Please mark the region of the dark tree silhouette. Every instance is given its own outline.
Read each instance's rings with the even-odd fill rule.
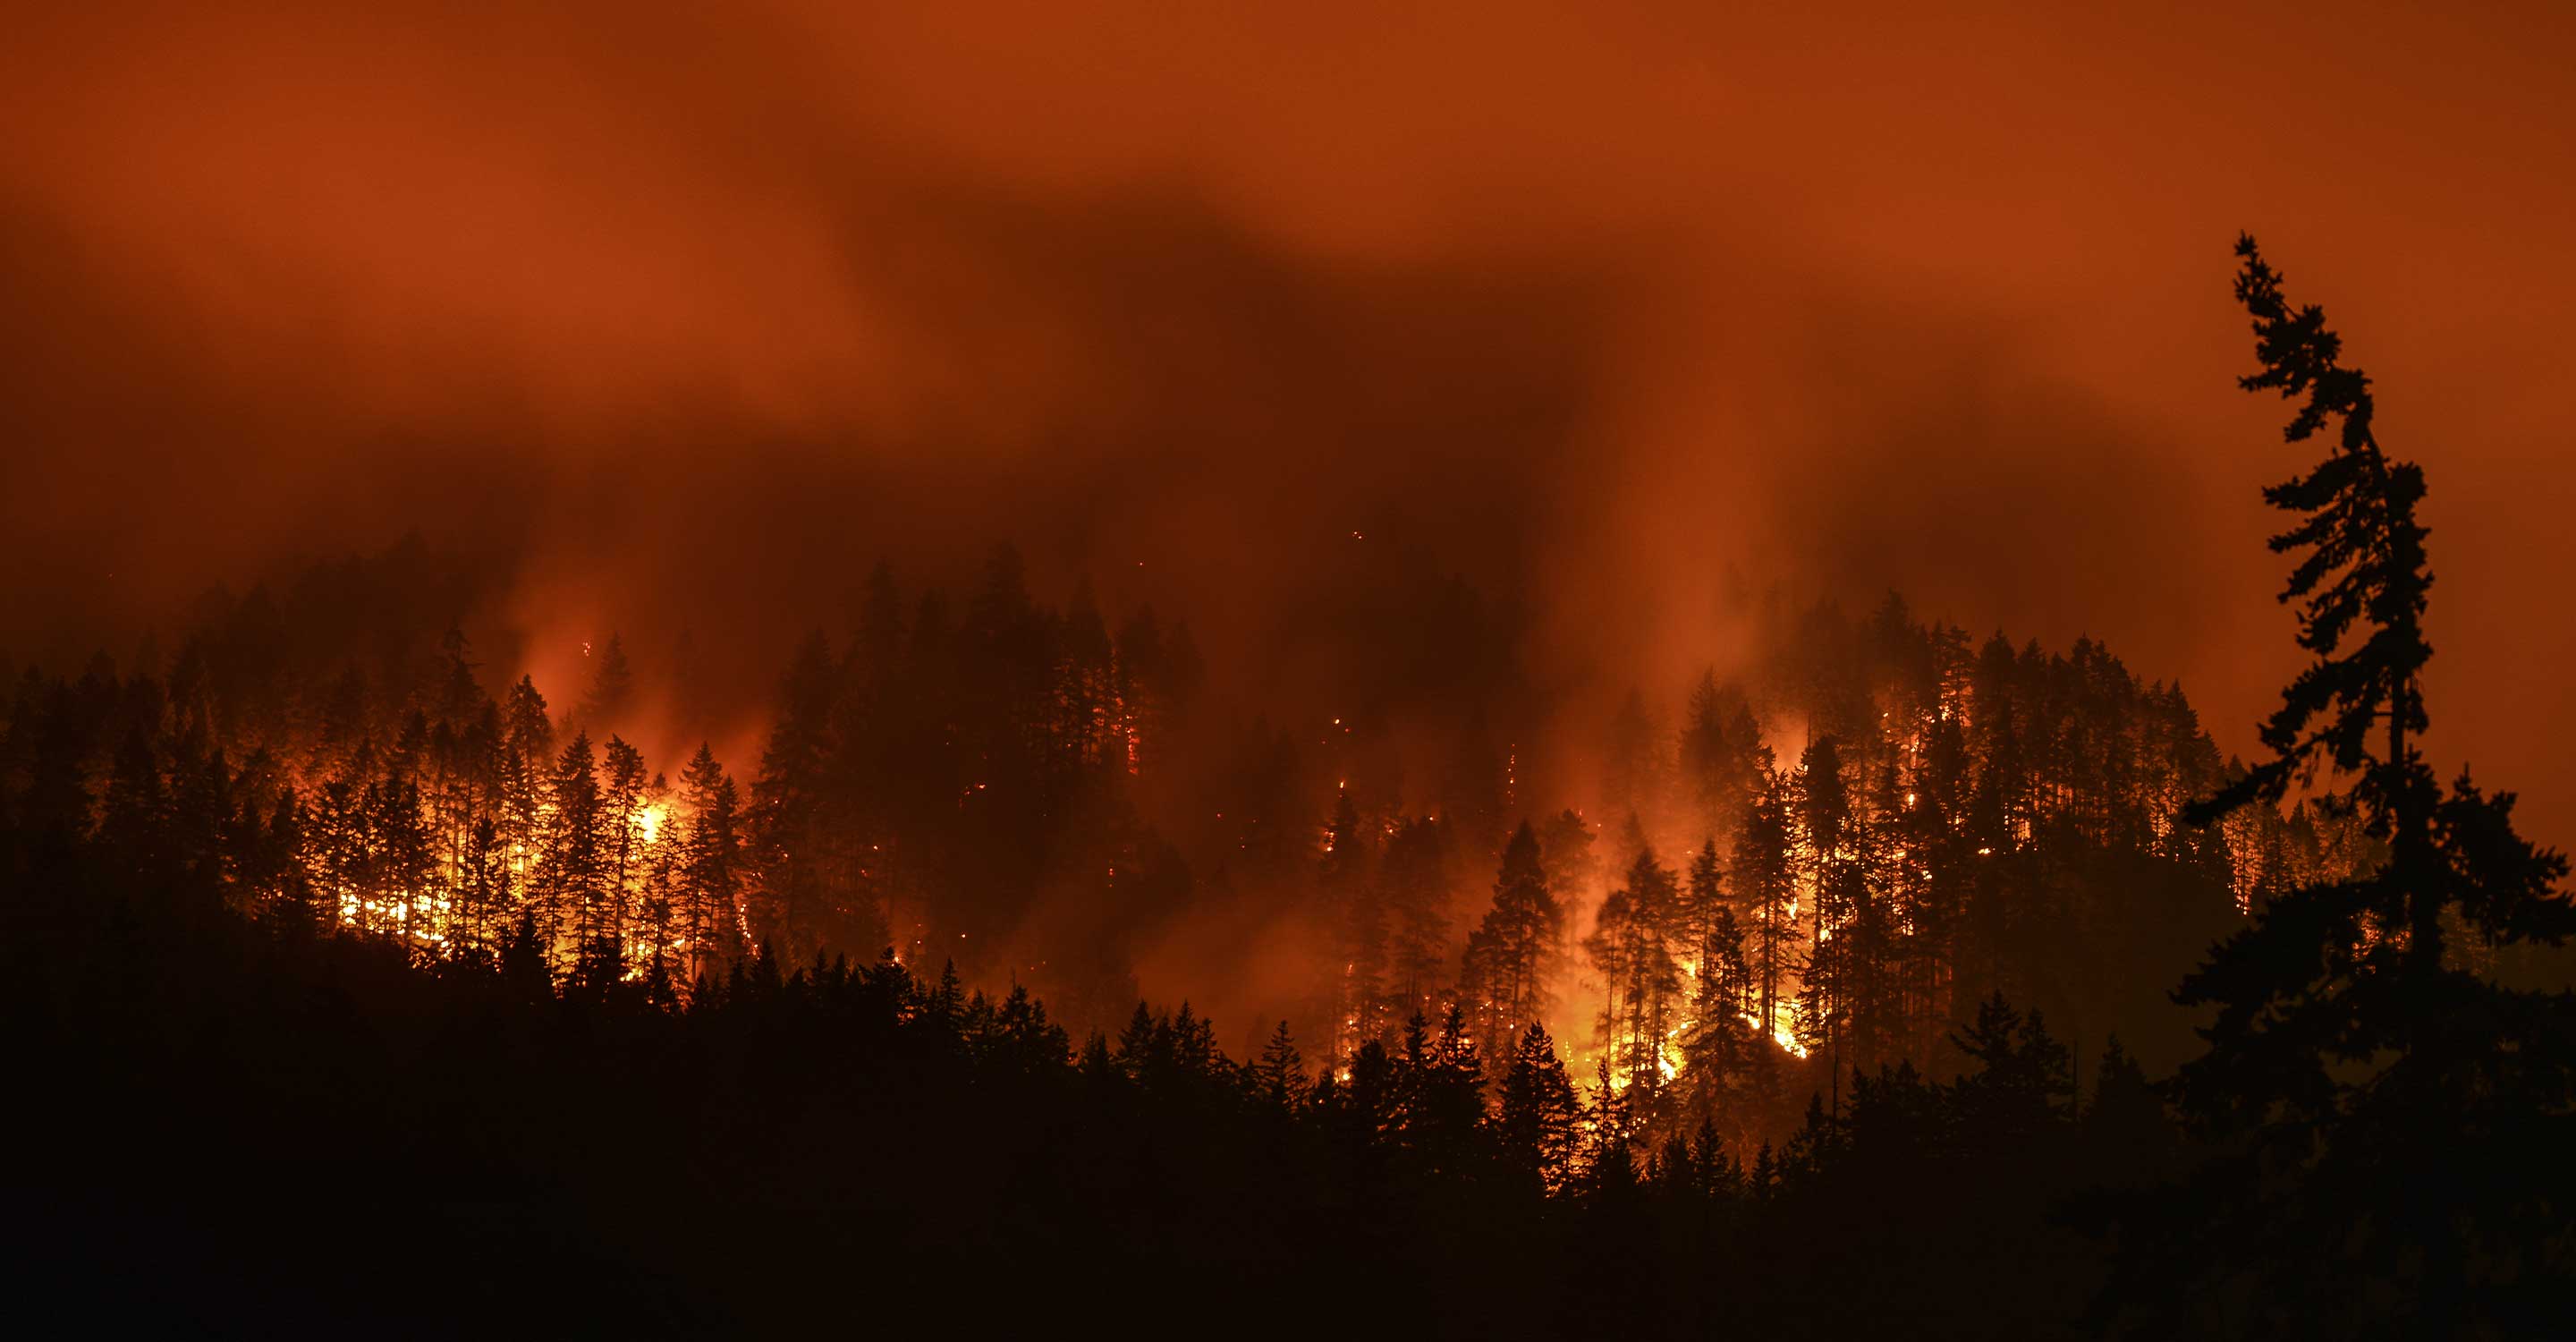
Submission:
[[[2567,863],[2514,833],[2511,794],[2485,795],[2464,774],[2445,792],[2420,754],[2428,719],[2420,676],[2431,654],[2420,624],[2431,582],[2416,507],[2426,490],[2419,466],[2386,455],[2375,435],[2373,390],[2315,306],[2294,307],[2250,236],[2239,239],[2236,295],[2252,318],[2260,369],[2241,386],[2303,400],[2284,435],[2295,444],[2331,428],[2327,456],[2307,472],[2264,491],[2267,502],[2299,519],[2271,544],[2298,557],[2282,599],[2298,605],[2300,646],[2317,659],[2292,682],[2262,735],[2273,754],[2193,812],[2204,820],[2247,806],[2277,806],[2295,784],[2327,787],[2312,799],[2331,812],[2355,814],[2386,855],[2373,869],[2281,890],[2183,982],[2177,1000],[2217,1010],[2206,1054],[2183,1067],[2174,1094],[2207,1133],[2243,1140],[2245,1167],[2222,1175],[2224,1270],[2265,1274],[2248,1327],[2344,1330],[2368,1318],[2396,1319],[2415,1334],[2481,1335],[2510,1326],[2523,1294],[2567,1271],[2565,1232],[2576,1201],[2563,1144],[2576,1133],[2576,1001],[2508,987],[2464,965],[2463,937],[2494,946],[2561,942],[2576,929],[2576,911],[2554,889]]]
[[[1507,843],[1493,887],[1493,903],[1477,930],[1470,935],[1463,957],[1462,992],[1473,1013],[1478,1048],[1486,1057],[1504,1057],[1525,1027],[1547,1017],[1554,1005],[1553,978],[1563,951],[1564,910],[1548,885],[1535,830],[1524,820]]]
[[[689,817],[680,882],[687,952],[687,976],[693,983],[710,970],[729,966],[739,958],[748,930],[743,904],[744,854],[739,825],[739,790],[703,741],[682,776]]]
[[[1728,869],[1737,900],[1748,910],[1750,918],[1748,961],[1757,998],[1759,1028],[1766,1036],[1778,1030],[1785,977],[1795,957],[1796,887],[1789,845],[1788,786],[1781,773],[1769,772],[1744,826],[1738,831],[1733,860]]]
[[[1516,1039],[1512,1059],[1504,1078],[1495,1126],[1502,1166],[1514,1177],[1544,1191],[1557,1192],[1569,1185],[1580,1135],[1582,1104],[1545,1028],[1533,1022]]]

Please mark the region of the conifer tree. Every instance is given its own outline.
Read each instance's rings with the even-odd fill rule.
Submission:
[[[593,959],[607,949],[603,944],[608,908],[602,896],[606,873],[601,844],[601,802],[594,752],[586,732],[577,731],[554,764],[548,785],[552,809],[545,819],[541,836],[543,853],[536,879],[537,928],[550,963],[561,966],[570,961],[613,979],[614,969]]]
[[[169,748],[170,780],[167,820],[171,871],[185,909],[204,913],[227,906],[231,881],[229,829],[237,817],[232,795],[234,780],[221,748],[211,744],[202,717],[194,714]]]
[[[680,877],[689,979],[693,982],[713,968],[729,965],[739,958],[747,929],[742,908],[744,854],[738,823],[739,794],[736,786],[703,741],[681,776],[688,819]]]
[[[1548,886],[1535,830],[1524,820],[1507,843],[1493,887],[1493,904],[1467,944],[1462,975],[1475,1013],[1479,1048],[1488,1056],[1503,1057],[1525,1027],[1543,1018],[1553,1008],[1552,978],[1562,951],[1564,910]]]
[[[327,906],[311,875],[304,811],[293,789],[284,790],[260,834],[255,882],[257,907],[263,917],[293,940],[309,937],[325,929],[337,910]]]
[[[2327,1266],[2396,1293],[2403,1328],[2468,1336],[2499,1327],[2505,1282],[2524,1292],[2552,1268],[2532,1254],[2576,1212],[2576,1180],[2560,1153],[2576,1122],[2576,1003],[2511,987],[2464,966],[2473,945],[2561,944],[2576,928],[2576,911],[2556,888],[2568,864],[2514,832],[2511,793],[2485,794],[2464,774],[2445,791],[2421,753],[2428,718],[2421,675],[2432,651],[2420,625],[2431,581],[2416,507],[2426,491],[2421,467],[2382,451],[2370,378],[2349,365],[2319,306],[2293,306],[2251,237],[2240,237],[2235,294],[2251,317],[2260,369],[2239,384],[2301,402],[2284,435],[2295,444],[2331,428],[2325,458],[2264,494],[2296,520],[2271,546],[2299,556],[2281,599],[2297,604],[2300,646],[2313,657],[2261,731],[2271,755],[2193,813],[2201,821],[2246,806],[2277,806],[2294,784],[2329,786],[2316,799],[2331,812],[2354,815],[2386,854],[2376,869],[2283,890],[2185,980],[2176,999],[2216,1010],[2206,1054],[2184,1066],[2174,1085],[2183,1110],[2208,1132],[2245,1139],[2250,1167],[2224,1175],[2228,1273],[2249,1269],[2313,1282]],[[2357,1290],[2325,1297],[2353,1310],[2366,1298]]]
[[[368,786],[366,824],[374,857],[369,881],[373,898],[367,902],[379,911],[376,929],[400,937],[407,954],[427,953],[418,935],[435,929],[438,898],[432,887],[435,868],[429,835],[425,829],[417,783],[408,779],[387,779]]]
[[[1733,684],[1719,685],[1712,669],[1704,673],[1691,692],[1679,756],[1681,770],[1701,835],[1728,843],[1746,819],[1772,762],[1771,750],[1762,741],[1760,727],[1742,690]]]
[[[676,825],[663,822],[648,829],[640,818],[634,826],[636,845],[641,849],[631,911],[643,943],[649,972],[656,989],[655,1005],[675,1005],[683,987],[692,981],[685,960],[685,925],[681,878],[684,843]],[[666,779],[657,772],[645,788],[647,803],[657,815],[668,792]]]
[[[1535,1191],[1553,1193],[1566,1189],[1572,1177],[1582,1115],[1580,1099],[1544,1026],[1533,1021],[1516,1039],[1494,1121],[1499,1152],[1507,1173]]]
[[[1739,830],[1729,871],[1737,900],[1751,917],[1748,952],[1761,1035],[1772,1036],[1780,1026],[1779,1006],[1786,976],[1795,956],[1797,890],[1791,855],[1786,780],[1776,771],[1769,773],[1744,826]]]
[[[166,792],[158,755],[151,734],[139,724],[128,731],[113,754],[95,833],[95,845],[114,890],[157,897],[164,891],[169,855],[164,851]]]
[[[1404,1089],[1402,1122],[1408,1144],[1422,1173],[1436,1178],[1467,1179],[1478,1175],[1486,1112],[1482,1064],[1462,1011],[1452,1004],[1436,1034],[1425,1043],[1423,1018],[1417,1013],[1407,1030],[1408,1083]]]
[[[1604,980],[1606,995],[1601,1022],[1607,1060],[1614,1064],[1621,1085],[1639,1098],[1640,1118],[1651,1119],[1653,1100],[1663,1082],[1664,1045],[1675,1020],[1682,977],[1675,959],[1672,927],[1680,896],[1673,876],[1647,847],[1631,863],[1625,882],[1605,898],[1584,948]]]
[[[2096,1067],[2094,1087],[2079,1117],[2090,1159],[2106,1180],[2142,1181],[2163,1175],[2173,1143],[2164,1104],[2140,1064],[2127,1052],[2117,1035],[2109,1036]]]
[[[1590,898],[1599,874],[1599,859],[1594,852],[1597,836],[1581,814],[1568,808],[1548,821],[1539,835],[1541,858],[1548,888],[1561,908],[1572,909]]]
[[[752,930],[756,938],[778,942],[786,958],[796,963],[817,947],[813,923],[827,900],[831,840],[824,816],[832,709],[839,677],[822,634],[814,632],[800,646],[783,685],[783,703],[752,787],[747,839],[757,896]]]
[[[490,966],[511,913],[511,881],[497,825],[489,815],[473,822],[463,862],[463,875],[455,896],[454,928],[449,935],[456,955]]]
[[[501,833],[513,875],[524,879],[532,873],[540,856],[539,835],[546,792],[546,775],[554,757],[553,733],[545,699],[525,675],[511,690],[503,711],[504,731],[499,781]]]
[[[1839,1049],[1849,1014],[1853,988],[1854,940],[1844,934],[1856,920],[1867,894],[1865,868],[1859,860],[1857,817],[1843,771],[1841,742],[1828,734],[1811,741],[1800,760],[1796,776],[1796,814],[1810,914],[1797,1011],[1799,1038],[1811,1048],[1824,1050],[1833,1066],[1840,1067]]]
[[[1049,1019],[1047,1009],[1031,995],[1025,985],[1014,983],[997,1013],[997,1028],[1004,1058],[1024,1074],[1043,1075],[1048,1069],[1064,1067],[1072,1054],[1069,1035]]]
[[[613,941],[621,938],[641,902],[645,865],[643,817],[648,798],[646,768],[641,751],[612,733],[602,751],[600,775],[600,851],[605,873],[598,894],[602,909],[592,920],[596,935]]]
[[[1310,1092],[1310,1082],[1287,1021],[1282,1018],[1262,1049],[1254,1068],[1255,1085],[1261,1100],[1280,1114],[1292,1116],[1305,1104]]]
[[[1756,1050],[1768,1048],[1767,1034],[1755,1025],[1757,1002],[1746,958],[1744,935],[1732,909],[1720,903],[1698,951],[1698,974],[1691,986],[1691,1027],[1681,1041],[1683,1103],[1706,1123],[1723,1111],[1739,1123],[1754,1116],[1745,1112],[1757,1079],[1754,1073]]]

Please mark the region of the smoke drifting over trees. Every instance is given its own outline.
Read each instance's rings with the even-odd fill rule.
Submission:
[[[1051,6],[332,6],[62,6],[17,25],[0,76],[0,1047],[29,1079],[32,1168],[6,1245],[33,1323],[316,1331],[778,1332],[909,1323],[1446,1336],[2210,1335],[2567,1333],[2575,1076],[2564,857],[2543,842],[2576,823],[2559,393],[2568,344],[2566,13],[2473,29],[2445,15],[2071,13],[2010,25],[1905,8],[1859,20],[1665,6],[1312,7],[1078,16]],[[2240,385],[2303,400],[2286,436],[2325,457],[2264,497],[2295,520],[2286,613],[2243,577],[2260,531],[2243,449],[2279,427],[2207,393],[2241,368],[2247,315],[2258,369]],[[2245,238],[2232,311],[2210,265],[2212,223],[2256,216],[2353,291],[2389,404]]]
[[[2054,30],[1852,26],[1639,9],[1581,32],[1506,5],[1391,28],[1363,13],[1069,21],[1040,7],[944,7],[940,17],[755,4],[716,17],[557,5],[508,14],[280,4],[219,23],[179,5],[49,12],[12,45],[0,192],[13,457],[0,556],[52,576],[0,616],[0,654],[67,659],[173,626],[198,590],[418,531],[489,573],[468,631],[489,660],[577,695],[576,648],[622,629],[640,658],[695,635],[707,688],[749,710],[799,637],[882,556],[915,581],[962,588],[991,544],[1014,541],[1051,599],[1089,575],[1105,608],[1182,609],[1243,693],[1324,699],[1348,649],[1316,628],[1363,589],[1462,576],[1523,615],[1514,631],[1537,674],[1615,703],[1633,683],[1676,684],[1735,653],[1714,612],[1735,579],[1865,604],[1892,587],[1943,619],[2063,646],[2088,633],[2189,686],[2229,749],[2287,667],[2246,663],[2280,626],[2263,596],[2223,579],[2262,522],[2233,486],[2233,449],[2260,417],[2177,389],[2223,378],[2224,296],[2198,280],[2214,219],[2257,215],[2388,294],[2375,338],[2411,390],[2390,414],[2442,423],[2465,463],[2451,539],[2463,595],[2434,631],[2461,674],[2517,684],[2564,653],[2559,626],[2501,618],[2514,573],[2566,567],[2523,471],[2538,470],[2566,274],[2545,221],[2567,214],[2564,180],[2535,170],[2568,127],[2537,14],[2526,40],[2389,15],[2299,35],[2296,69],[2259,62],[2273,19],[2214,42],[2107,12]],[[2478,697],[2436,746],[2515,769],[2545,830],[2564,812],[2558,759]],[[2364,78],[2388,93],[2307,143],[2246,151],[2235,132]],[[2365,182],[2429,171],[2477,222],[2343,208]],[[2391,85],[2380,51],[2428,52],[2426,66]],[[2446,316],[2457,293],[2487,294],[2478,322]],[[2183,93],[2238,101],[2174,121]],[[2367,146],[2377,172],[2329,168]]]

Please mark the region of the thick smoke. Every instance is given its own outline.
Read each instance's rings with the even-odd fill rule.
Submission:
[[[2567,623],[2511,618],[2569,564],[2563,463],[2536,455],[2571,275],[2556,242],[2570,114],[2541,33],[2495,49],[2426,20],[2358,19],[2197,39],[2185,24],[2109,15],[2011,27],[1917,17],[1862,28],[1634,5],[1587,25],[1489,4],[1395,20],[1373,7],[1079,17],[1051,6],[734,6],[723,9],[548,6],[57,7],[13,41],[0,139],[0,391],[9,408],[0,655],[60,661],[175,625],[195,592],[417,531],[484,574],[471,623],[494,671],[576,681],[582,644],[621,631],[649,678],[685,632],[744,741],[797,634],[842,625],[848,592],[881,555],[911,584],[961,582],[991,542],[1015,540],[1051,600],[1088,578],[1113,616],[1144,602],[1193,622],[1232,710],[1303,723],[1383,676],[1434,677],[1406,597],[1460,575],[1491,602],[1536,693],[1602,707],[1741,655],[1743,594],[1776,586],[1864,605],[1888,588],[1976,632],[2103,637],[2147,677],[2181,677],[2230,747],[2292,666],[2252,491],[2292,464],[2270,447],[2276,413],[2228,390],[2244,351],[2224,286],[2233,229],[2263,230],[2304,295],[2327,301],[2385,388],[2386,426],[2432,473],[2444,752],[2529,795],[2534,829],[2564,832],[2576,782],[2544,746],[2569,724],[2536,670],[2571,650]],[[2443,212],[2388,213],[2387,182],[2442,182]]]

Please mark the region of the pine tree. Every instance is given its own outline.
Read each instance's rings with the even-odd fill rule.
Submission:
[[[1627,1092],[1614,1082],[1607,1056],[1596,1060],[1594,1080],[1586,1110],[1590,1122],[1583,1129],[1580,1160],[1584,1189],[1596,1200],[1619,1197],[1634,1189],[1636,1178],[1633,1147],[1639,1124]]]
[[[586,733],[577,731],[557,759],[549,779],[550,811],[539,834],[542,853],[535,880],[538,931],[550,963],[561,967],[576,959],[595,975],[614,977],[614,966],[594,961],[603,948],[608,907],[603,895],[606,873],[601,844],[601,801],[594,752]]]
[[[1434,1178],[1461,1179],[1475,1177],[1481,1162],[1486,1111],[1482,1066],[1463,1012],[1453,1004],[1445,1016],[1436,1036],[1424,1042],[1423,1018],[1417,1013],[1407,1031],[1407,1084],[1404,1089],[1402,1125],[1406,1140],[1421,1172]]]
[[[1571,909],[1590,899],[1599,876],[1599,858],[1593,853],[1597,836],[1582,815],[1568,808],[1549,820],[1538,838],[1547,887],[1561,908]]]
[[[1802,755],[1796,775],[1796,810],[1810,912],[1797,1009],[1797,1034],[1810,1049],[1824,1049],[1836,1070],[1852,1000],[1855,940],[1843,934],[1854,924],[1867,897],[1866,870],[1859,858],[1855,810],[1843,772],[1841,743],[1830,734],[1813,740]]]
[[[1791,853],[1786,781],[1776,771],[1768,775],[1744,826],[1739,830],[1729,871],[1737,902],[1747,910],[1751,919],[1748,954],[1761,1035],[1776,1035],[1782,1023],[1779,1011],[1785,978],[1795,955],[1797,891]]]
[[[486,815],[473,822],[463,862],[463,878],[456,890],[450,948],[457,957],[491,966],[510,914],[513,895],[507,860],[495,821]]]
[[[1745,694],[1733,684],[1719,685],[1712,670],[1704,673],[1691,692],[1679,754],[1681,772],[1700,834],[1707,839],[1729,843],[1745,821],[1773,762]]]
[[[1640,852],[1628,870],[1626,881],[1605,898],[1584,948],[1604,980],[1606,995],[1601,1021],[1606,1058],[1615,1068],[1621,1084],[1635,1099],[1641,1119],[1652,1120],[1655,1097],[1663,1084],[1664,1044],[1675,1023],[1682,977],[1674,955],[1673,927],[1680,897],[1674,878],[1648,847]]]
[[[832,711],[839,677],[822,634],[815,632],[800,645],[783,685],[783,704],[752,787],[748,832],[749,867],[757,886],[752,931],[755,938],[778,942],[787,959],[796,963],[821,946],[814,925],[828,898],[832,842],[824,816]]]
[[[1042,1075],[1050,1069],[1063,1067],[1069,1060],[1071,1048],[1068,1034],[1049,1020],[1046,1008],[1031,995],[1025,985],[1015,983],[994,1016],[997,1056],[1024,1075]]]
[[[684,842],[676,824],[647,821],[663,813],[668,790],[665,777],[657,772],[645,788],[646,804],[633,828],[640,852],[632,909],[647,958],[648,996],[655,1006],[676,1006],[682,988],[693,981],[686,962],[686,927],[681,880]]]
[[[1551,1039],[1543,1026],[1533,1021],[1517,1038],[1494,1120],[1498,1150],[1507,1172],[1534,1191],[1553,1194],[1566,1188],[1572,1177],[1582,1115],[1580,1100]]]
[[[172,872],[183,908],[199,913],[229,907],[233,872],[226,832],[237,817],[232,795],[234,780],[221,748],[212,745],[201,714],[192,712],[187,725],[176,735],[167,752],[170,763],[170,794],[168,802],[168,839]]]
[[[2142,1183],[2165,1173],[2172,1142],[2164,1105],[2142,1068],[2114,1035],[2109,1037],[2096,1068],[2093,1092],[2080,1117],[2089,1163],[2107,1179]]]
[[[295,791],[285,789],[260,833],[254,885],[259,914],[290,939],[306,938],[327,929],[336,918],[336,908],[331,906],[311,877],[311,856],[307,850],[306,816]]]
[[[1139,1000],[1127,1023],[1118,1036],[1113,1056],[1120,1073],[1132,1081],[1143,1082],[1161,1069],[1159,1054],[1168,1044],[1168,1023],[1158,1021],[1146,1002]]]
[[[689,817],[680,872],[688,974],[692,982],[712,970],[733,964],[741,955],[747,932],[742,902],[744,853],[738,826],[739,793],[703,741],[682,775],[685,805]]]
[[[1523,821],[1506,845],[1493,888],[1493,904],[1470,939],[1463,959],[1462,982],[1471,1001],[1479,1048],[1489,1056],[1502,1057],[1525,1027],[1545,1017],[1554,1007],[1552,980],[1562,949],[1565,911],[1548,886],[1536,832]]]
[[[1264,1046],[1254,1067],[1255,1086],[1262,1101],[1280,1114],[1293,1116],[1303,1107],[1310,1093],[1310,1082],[1287,1021],[1282,1019]]]
[[[2070,1052],[2048,1032],[2041,1012],[2015,1010],[1999,992],[1982,1001],[1972,1024],[1952,1037],[1955,1045],[1974,1065],[1953,1084],[1953,1107],[1968,1141],[2005,1159],[2031,1152],[2060,1121],[2071,1116],[2076,1088]]]
[[[1687,1111],[1711,1122],[1721,1111],[1740,1121],[1752,1117],[1744,1112],[1752,1085],[1756,1051],[1768,1047],[1767,1036],[1755,1026],[1757,1001],[1746,958],[1744,934],[1731,908],[1721,903],[1701,939],[1695,980],[1691,985],[1691,1024],[1681,1041],[1682,1068],[1678,1079]]]
[[[552,976],[546,939],[540,925],[536,906],[532,903],[523,907],[510,935],[504,942],[498,959],[501,981],[525,1001],[540,1001],[552,996]]]
[[[407,779],[387,779],[368,786],[365,824],[374,853],[369,904],[379,911],[375,929],[399,937],[408,953],[426,954],[425,937],[439,926],[431,842],[424,823],[417,783]]]
[[[2284,890],[2183,982],[2178,1001],[2217,1009],[2206,1054],[2184,1066],[2175,1085],[2183,1110],[2207,1131],[2247,1139],[2252,1167],[2226,1176],[2228,1264],[2314,1283],[2330,1263],[2397,1292],[2406,1328],[2469,1335],[2497,1328],[2503,1281],[2534,1291],[2535,1247],[2564,1229],[2576,1188],[2561,1152],[2576,1124],[2568,1096],[2576,1089],[2576,1003],[2509,987],[2461,966],[2460,940],[2558,945],[2576,930],[2576,909],[2555,889],[2568,864],[2513,831],[2511,794],[2484,794],[2464,774],[2446,793],[2420,754],[2428,719],[2420,675],[2432,652],[2420,628],[2430,582],[2417,506],[2425,491],[2422,469],[2381,450],[2369,377],[2342,362],[2341,343],[2317,306],[2293,307],[2251,237],[2241,237],[2235,295],[2251,316],[2261,370],[2239,380],[2244,389],[2305,399],[2284,434],[2294,444],[2333,427],[2327,457],[2306,473],[2264,491],[2267,502],[2299,519],[2271,542],[2277,552],[2300,552],[2282,599],[2297,604],[2300,646],[2316,658],[2292,683],[2261,734],[2272,755],[2193,813],[2201,821],[2249,805],[2277,805],[2293,785],[2324,776],[2341,786],[2320,804],[2358,817],[2387,854],[2374,871]],[[2350,1310],[2364,1297],[2357,1291],[2330,1298]]]
[[[640,913],[645,871],[644,819],[648,796],[646,769],[641,752],[618,736],[610,735],[602,754],[600,776],[599,849],[605,873],[596,893],[600,909],[584,921],[611,954],[623,947],[629,923]]]
[[[501,833],[513,876],[525,883],[537,865],[548,769],[554,758],[554,731],[547,714],[547,702],[524,675],[511,690],[503,710],[504,730],[499,782]]]

